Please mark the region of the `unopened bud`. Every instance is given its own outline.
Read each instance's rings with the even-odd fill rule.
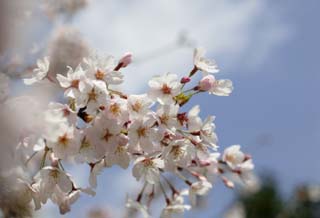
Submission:
[[[200,91],[207,91],[211,89],[215,84],[215,77],[212,75],[208,75],[204,77],[200,80],[198,87]]]
[[[180,82],[181,84],[185,84],[191,81],[190,77],[183,77]]]
[[[119,60],[119,65],[120,63],[122,68],[123,68],[129,65],[132,61],[132,53],[128,52],[126,53],[125,53],[123,57]]]
[[[231,189],[235,188],[234,187],[234,183],[226,178],[224,177],[222,177],[223,182],[225,185],[227,187]]]

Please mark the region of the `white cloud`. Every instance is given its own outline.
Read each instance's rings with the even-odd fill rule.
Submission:
[[[283,41],[289,34],[288,28],[277,11],[269,9],[267,1],[243,1],[239,2],[214,0],[210,1],[201,0],[197,1],[179,0],[175,1],[165,0],[161,1],[149,0],[141,0],[125,1],[110,0],[106,1],[94,1],[74,19],[73,24],[78,27],[93,47],[101,51],[111,53],[118,56],[128,50],[132,51],[137,58],[150,54],[157,57],[141,62],[132,65],[126,72],[127,81],[125,85],[126,90],[138,92],[143,90],[143,86],[152,75],[159,74],[169,71],[186,75],[192,66],[192,48],[187,48],[170,51],[170,43],[173,44],[182,30],[187,31],[190,37],[195,40],[197,45],[204,46],[210,52],[210,56],[220,59],[227,59],[226,65],[231,69],[241,62],[242,66],[248,68],[259,65],[279,42]],[[165,52],[166,45],[169,52]],[[165,48],[163,52],[157,50]],[[151,51],[159,51],[154,53]]]

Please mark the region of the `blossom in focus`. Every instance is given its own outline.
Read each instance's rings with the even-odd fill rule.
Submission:
[[[194,51],[193,61],[196,68],[201,71],[205,74],[212,73],[218,73],[219,71],[218,67],[215,61],[213,60],[206,59],[204,56],[205,56],[205,52],[204,48],[196,48]]]
[[[82,66],[79,66],[73,71],[74,70],[70,67],[68,67],[69,69],[66,77],[60,74],[57,74],[57,80],[58,80],[61,87],[65,88],[65,96],[68,97],[73,98],[77,98],[78,95],[79,97],[79,88],[80,86],[84,86],[86,84],[82,84],[85,82],[85,71],[80,67]]]
[[[181,86],[176,74],[167,73],[166,75],[160,76],[155,77],[148,82],[150,89],[149,93],[148,93],[151,99],[157,100],[160,104],[169,104],[174,103],[174,97],[179,94]]]
[[[141,177],[145,178],[143,179],[150,184],[156,184],[159,182],[160,178],[160,170],[158,169],[162,169],[164,166],[164,162],[162,159],[156,158],[144,157],[140,157],[136,159],[132,172],[133,172],[133,176],[139,181]]]
[[[65,193],[69,193],[72,189],[72,183],[69,175],[68,175],[59,169],[55,167],[48,166],[43,168],[42,168],[34,178],[35,182],[32,186],[34,189],[39,191],[39,197],[42,203],[46,203],[47,199],[50,198],[55,191],[57,186],[61,191]]]
[[[84,68],[86,72],[87,77],[90,79],[94,80],[103,81],[107,84],[113,85],[117,85],[123,82],[123,75],[118,71],[114,71],[116,64],[115,58],[112,56],[98,56],[97,54],[93,54],[89,57],[84,59],[84,64],[85,62]]]

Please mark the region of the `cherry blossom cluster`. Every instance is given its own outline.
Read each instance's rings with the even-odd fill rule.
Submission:
[[[147,93],[136,95],[119,92],[119,85],[125,80],[121,70],[131,64],[132,56],[129,52],[118,61],[112,56],[101,56],[94,54],[85,59],[74,69],[70,67],[66,75],[57,74],[56,78],[50,77],[48,73],[50,64],[47,57],[39,61],[32,77],[24,79],[24,84],[31,85],[47,79],[57,85],[64,91],[64,103],[52,102],[34,125],[34,129],[21,139],[21,147],[33,150],[33,155],[26,156],[27,162],[38,161],[39,168],[31,182],[21,181],[25,188],[29,201],[33,200],[37,210],[49,199],[58,205],[62,214],[68,212],[81,193],[94,195],[97,184],[97,176],[102,170],[117,165],[124,169],[132,169],[132,174],[143,187],[136,198],[129,197],[125,206],[140,213],[145,217],[150,217],[149,207],[157,190],[163,197],[165,206],[160,217],[172,217],[172,215],[182,213],[197,204],[197,196],[206,195],[212,187],[211,178],[215,177],[220,178],[227,187],[233,188],[236,181],[247,184],[252,177],[253,164],[250,156],[242,152],[239,145],[229,146],[222,154],[218,153],[217,136],[215,132],[214,115],[203,119],[199,116],[200,108],[197,104],[187,111],[183,107],[194,96],[201,93],[207,93],[219,96],[229,96],[233,89],[231,80],[216,79],[214,75],[220,71],[215,62],[207,59],[201,47],[194,50],[194,65],[189,74],[179,79],[176,74],[168,73],[154,77],[148,82],[149,88]],[[87,164],[90,170],[89,186],[84,188],[78,187],[63,166],[64,162]],[[174,184],[168,176],[177,178],[182,184]],[[194,74],[202,74],[200,81],[194,81]],[[42,157],[37,160],[33,157],[38,154]]]

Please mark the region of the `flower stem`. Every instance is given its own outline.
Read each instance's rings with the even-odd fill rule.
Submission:
[[[36,151],[26,160],[25,165],[29,165],[28,164],[33,157],[39,152],[37,151]]]
[[[45,147],[45,150],[43,151],[45,151],[41,161],[40,168],[41,169],[44,167],[46,159],[47,153],[48,155],[49,148],[47,147]]]

